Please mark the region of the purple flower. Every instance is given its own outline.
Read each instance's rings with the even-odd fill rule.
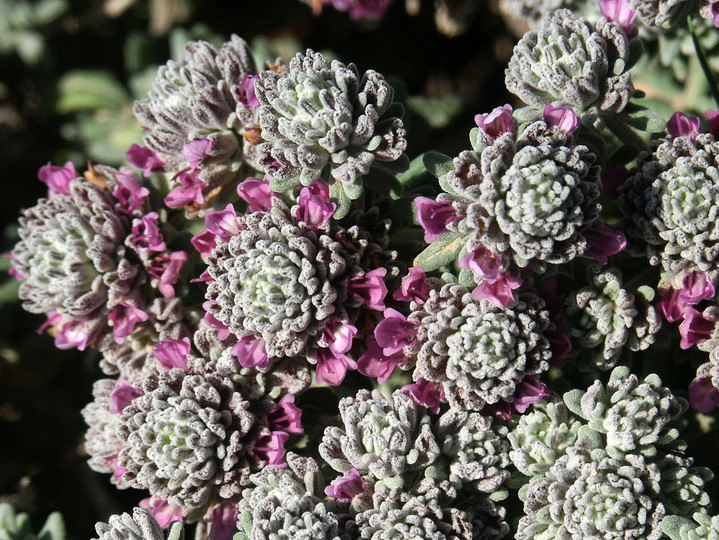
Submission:
[[[367,342],[367,349],[365,353],[361,355],[357,362],[357,369],[361,374],[371,378],[376,378],[381,385],[388,380],[396,367],[407,361],[402,351],[389,355],[384,355],[382,348],[378,345],[376,340],[372,337],[368,337]]]
[[[155,497],[151,497],[143,499],[139,502],[139,506],[145,507],[149,509],[162,529],[166,529],[174,522],[182,522],[183,518],[182,507],[178,506],[170,505],[166,500]]]
[[[348,280],[348,291],[353,297],[361,300],[367,308],[374,310],[381,311],[385,310],[384,300],[387,293],[387,288],[383,279],[388,271],[383,266],[363,274],[353,277]]]
[[[313,194],[309,187],[303,187],[298,200],[298,207],[296,212],[296,216],[300,221],[304,221],[308,227],[315,229],[327,222],[335,212],[337,207],[336,203],[322,200],[322,198]]]
[[[165,204],[170,208],[179,208],[194,203],[201,205],[205,203],[202,191],[206,186],[204,181],[200,179],[198,170],[190,171],[187,169],[177,173],[173,179],[181,184],[173,188],[165,198]]]
[[[324,492],[327,496],[342,500],[352,500],[355,496],[364,492],[366,488],[366,486],[357,469],[352,467],[345,476],[339,477],[332,481],[330,486],[325,487]]]
[[[524,413],[529,405],[537,402],[550,395],[548,388],[545,384],[541,382],[535,377],[527,376],[517,384],[513,398],[513,407],[520,413]]]
[[[169,370],[174,368],[187,369],[188,365],[188,359],[191,349],[190,341],[188,337],[184,337],[182,340],[166,339],[161,340],[153,349],[153,353],[156,359],[161,363],[163,367]]]
[[[404,347],[415,343],[417,335],[417,323],[408,321],[404,315],[391,308],[388,308],[384,311],[385,317],[376,327],[374,332],[377,343],[383,350],[384,356],[390,356],[396,353],[403,351]]]
[[[686,307],[683,312],[684,321],[679,325],[679,331],[682,338],[679,345],[683,349],[687,349],[694,345],[708,340],[713,332],[715,324],[711,319],[704,317],[702,313],[692,307]]]
[[[444,398],[444,390],[442,384],[429,381],[421,377],[414,383],[406,385],[401,388],[401,392],[411,397],[415,403],[426,408],[435,414],[439,413],[441,403]]]
[[[504,308],[511,308],[516,304],[516,300],[512,291],[522,286],[523,281],[508,274],[500,274],[494,281],[485,280],[472,290],[472,298],[477,301],[487,300],[497,307]]]
[[[183,251],[169,253],[169,256],[161,256],[155,257],[147,271],[157,282],[152,285],[156,287],[165,298],[174,298],[175,292],[173,285],[177,280],[182,266],[188,259],[188,254]]]
[[[513,110],[510,104],[505,104],[504,106],[495,108],[490,114],[477,114],[474,119],[478,127],[492,140],[504,134],[513,132],[516,128],[516,121],[513,116]]]
[[[205,138],[192,140],[184,144],[182,151],[183,156],[190,166],[191,169],[197,169],[207,159],[214,147],[214,144],[212,140]]]
[[[550,104],[546,104],[543,111],[544,121],[550,126],[556,126],[563,132],[568,135],[572,135],[579,126],[580,122],[578,117],[571,107],[565,106],[554,107]],[[614,0],[606,0],[610,2]]]
[[[430,243],[434,241],[447,231],[447,225],[459,219],[455,212],[451,202],[447,201],[441,202],[425,197],[418,197],[414,199],[414,203],[417,209],[417,220],[424,229],[425,233],[424,238],[425,242]]]
[[[286,466],[285,458],[284,457],[286,452],[284,445],[289,436],[286,432],[278,431],[274,431],[269,434],[263,435],[258,438],[253,449],[254,454],[257,459],[267,465]]]
[[[158,225],[159,217],[158,212],[150,212],[142,217],[132,228],[133,236],[131,240],[133,244],[141,248],[145,248],[151,251],[160,252],[165,250],[166,246]]]
[[[667,123],[667,127],[670,135],[674,138],[681,136],[692,137],[698,133],[700,129],[700,119],[687,116],[683,113],[679,112],[675,112],[671,117]]]
[[[129,214],[132,214],[144,208],[150,191],[145,187],[140,187],[139,183],[136,177],[130,173],[130,169],[125,169],[115,175],[117,184],[113,191],[113,196],[118,200],[120,208]]]
[[[210,327],[215,328],[218,332],[217,336],[220,341],[226,340],[231,334],[228,327],[216,318],[210,311],[213,304],[216,304],[216,301],[207,301],[202,304],[203,309],[205,312],[203,319]]]
[[[267,421],[271,430],[284,431],[295,434],[303,434],[304,430],[301,423],[302,410],[295,406],[295,396],[291,394],[285,394],[275,406],[267,412]]]
[[[75,348],[81,351],[87,346],[91,334],[86,327],[87,321],[83,320],[77,321],[61,321],[61,322],[54,326],[55,336],[54,343],[56,347],[63,350]]]
[[[272,197],[273,193],[269,186],[269,182],[265,180],[261,180],[253,177],[249,177],[238,185],[237,190],[238,195],[249,204],[248,211],[253,212],[262,211],[267,212],[271,210],[272,206]]]
[[[710,413],[719,403],[719,390],[713,386],[711,377],[700,377],[693,380],[690,385],[688,391],[689,402],[692,408],[697,411],[706,414]]]
[[[209,532],[207,536],[208,540],[231,540],[237,531],[237,519],[239,514],[237,506],[233,501],[225,501],[212,509],[207,520],[209,527]]]
[[[118,344],[122,344],[125,338],[133,333],[134,328],[137,323],[147,321],[149,317],[146,312],[131,304],[125,301],[121,301],[118,305],[115,306],[108,316],[109,322],[113,327],[113,335],[114,341]]]
[[[240,231],[240,227],[234,207],[231,203],[226,206],[225,210],[221,210],[210,212],[205,218],[205,223],[207,230],[211,233],[221,242],[227,242]]]
[[[623,232],[600,222],[593,224],[584,231],[584,235],[589,244],[586,254],[592,257],[602,265],[606,265],[608,261],[608,256],[616,254],[625,249],[627,243],[626,238]]]
[[[259,75],[253,75],[245,74],[241,82],[239,92],[239,97],[238,101],[246,108],[251,108],[258,107],[260,103],[256,96],[254,84],[255,79],[259,77]]]
[[[202,259],[204,259],[211,254],[214,249],[217,245],[217,238],[215,234],[209,230],[205,230],[192,237],[191,242],[199,253]]]
[[[498,280],[504,267],[501,257],[484,246],[480,245],[466,255],[460,262],[460,268],[470,269],[475,277],[480,280],[486,280],[492,282]]]
[[[401,286],[399,290],[394,291],[393,296],[395,300],[407,302],[413,301],[419,304],[424,304],[429,296],[431,290],[431,286],[426,279],[426,274],[421,266],[415,266],[409,270],[408,275],[403,278],[401,282]]]
[[[509,420],[512,415],[512,407],[510,403],[504,401],[500,401],[493,404],[486,405],[480,412],[484,415],[488,415],[503,421]]]
[[[315,358],[317,362],[315,376],[317,383],[325,383],[333,386],[337,386],[342,383],[348,370],[352,370],[357,369],[357,363],[349,357],[344,354],[337,354],[327,348],[320,347],[315,350]]]
[[[237,358],[240,365],[247,368],[254,367],[263,372],[267,370],[269,366],[269,357],[266,351],[264,339],[254,337],[249,335],[245,335],[233,346],[232,353]]]
[[[711,110],[707,110],[705,114],[706,119],[709,127],[709,131],[715,138],[719,137],[719,111]]]
[[[695,271],[686,275],[683,279],[683,288],[678,290],[672,289],[668,289],[660,301],[658,306],[664,314],[666,318],[669,322],[674,322],[683,318],[684,311],[688,306],[692,306],[697,304],[703,300],[713,298],[715,294],[715,290],[714,286],[708,279],[705,273],[700,271]]]
[[[136,398],[144,394],[141,389],[131,385],[125,380],[119,380],[115,388],[111,392],[109,397],[110,399],[109,409],[111,413],[121,414],[125,407],[131,403]]]
[[[156,153],[147,147],[134,144],[126,151],[126,158],[130,163],[143,170],[144,177],[148,179],[152,171],[161,170],[167,165],[158,157]]]
[[[49,163],[39,169],[38,174],[39,180],[47,184],[49,195],[70,195],[69,186],[71,181],[79,177],[72,162],[68,161],[63,167],[55,166]]]
[[[327,345],[332,353],[336,355],[341,355],[349,351],[352,346],[353,339],[357,332],[357,328],[346,322],[335,319],[328,324],[324,331],[323,340]]]
[[[618,24],[626,34],[630,34],[634,29],[634,20],[636,16],[636,12],[631,9],[629,0],[600,0],[599,5],[602,16],[611,22]]]

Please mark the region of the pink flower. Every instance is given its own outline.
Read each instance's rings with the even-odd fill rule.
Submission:
[[[229,501],[225,501],[212,509],[207,520],[209,527],[209,533],[207,536],[208,540],[231,540],[237,531],[237,519],[239,514],[237,506],[234,502]]]
[[[147,147],[134,144],[126,151],[126,157],[129,162],[142,170],[145,178],[149,178],[152,171],[161,170],[167,165],[158,157],[156,153]]]
[[[513,291],[522,285],[523,281],[508,274],[499,274],[498,279],[491,281],[485,280],[472,290],[472,298],[477,301],[487,300],[497,307],[504,308],[510,308],[514,306],[516,302]]]
[[[214,144],[212,140],[205,138],[192,140],[184,144],[182,151],[183,156],[190,166],[191,169],[197,169],[210,155],[211,150],[214,148]]]
[[[234,207],[231,203],[226,206],[225,210],[213,211],[206,215],[205,219],[205,223],[207,230],[214,235],[221,242],[227,242],[240,231],[240,227]]]
[[[477,114],[474,119],[478,127],[492,140],[504,134],[513,132],[516,128],[516,121],[513,116],[513,110],[510,104],[505,104],[504,106],[495,108],[490,114]]]
[[[150,212],[142,217],[140,221],[135,224],[132,229],[133,236],[130,241],[135,245],[141,248],[145,248],[151,251],[158,252],[164,251],[166,247],[163,237],[158,226],[159,216],[157,212]]]
[[[403,351],[404,347],[415,343],[417,334],[417,323],[408,321],[404,315],[391,308],[388,308],[384,311],[385,317],[375,328],[375,338],[379,346],[382,347],[384,356],[389,356]]]
[[[683,349],[687,349],[696,344],[701,343],[710,339],[715,326],[715,322],[707,318],[699,311],[691,307],[686,307],[683,313],[684,319],[679,327],[679,331],[682,338],[679,345]]]
[[[501,257],[484,246],[480,245],[466,255],[460,262],[460,268],[470,269],[475,277],[480,280],[496,281],[499,277],[504,267]]]
[[[583,233],[589,245],[585,253],[592,257],[598,262],[603,265],[607,264],[608,260],[608,256],[616,254],[625,249],[627,243],[626,238],[623,232],[600,222],[593,224],[589,227]]]
[[[568,135],[572,135],[579,126],[580,122],[578,117],[571,107],[565,106],[555,107],[550,104],[546,104],[543,111],[543,117],[548,126],[556,126],[563,132]],[[615,0],[606,0],[610,2]]]
[[[56,347],[63,350],[75,348],[81,351],[87,346],[91,335],[87,328],[87,321],[71,321],[62,321],[59,326],[55,326],[56,333],[54,343]]]
[[[667,124],[668,131],[672,138],[683,136],[692,137],[698,133],[700,129],[700,119],[687,116],[683,113],[679,112],[675,112],[671,117]]]
[[[668,289],[658,304],[659,307],[669,322],[674,322],[683,318],[684,311],[688,306],[692,306],[697,304],[703,300],[713,298],[715,294],[715,289],[713,283],[711,283],[705,273],[700,271],[695,271],[686,275],[683,279],[683,288],[679,290],[672,289]]]
[[[385,310],[384,300],[387,293],[387,288],[383,279],[386,274],[386,268],[381,267],[360,275],[349,278],[347,287],[350,295],[357,299],[361,300],[367,308],[374,310],[381,311]]]
[[[327,348],[320,347],[315,350],[314,354],[317,364],[315,378],[318,383],[325,383],[333,386],[337,386],[342,383],[346,375],[347,371],[357,369],[357,363],[349,357],[344,354],[337,354]]]
[[[272,197],[273,193],[269,186],[269,182],[265,180],[261,180],[253,177],[249,177],[238,185],[237,190],[238,195],[249,204],[248,212],[266,211],[270,211],[272,207]]]
[[[143,322],[148,320],[149,316],[146,312],[131,304],[125,301],[122,301],[112,309],[108,317],[109,322],[113,327],[113,336],[114,340],[117,344],[121,344],[127,336],[131,335],[137,322]]]
[[[141,389],[131,385],[125,380],[119,380],[116,387],[110,392],[110,403],[109,408],[110,412],[117,414],[121,414],[125,407],[131,403],[136,398],[143,395],[143,391]]]
[[[631,9],[629,0],[600,0],[599,5],[602,16],[611,22],[618,24],[626,34],[630,34],[634,29],[634,20],[636,16],[636,12]]]
[[[267,422],[270,429],[274,431],[284,431],[295,434],[303,434],[304,430],[301,423],[302,410],[295,406],[295,396],[291,394],[285,394],[275,406],[267,412]]]
[[[126,169],[116,174],[117,184],[113,191],[113,196],[118,200],[120,208],[129,214],[133,214],[137,211],[141,211],[145,208],[149,191],[146,187],[140,187],[139,183],[136,177],[130,173],[130,169]]]
[[[512,415],[512,407],[510,403],[504,401],[500,401],[493,404],[486,405],[480,412],[484,415],[489,415],[500,420],[505,421],[510,419]]]
[[[245,335],[233,346],[232,351],[233,355],[237,358],[240,365],[247,368],[254,367],[263,372],[267,370],[269,366],[270,359],[266,351],[266,342],[261,338],[256,338],[250,335]]]
[[[324,492],[327,496],[342,500],[351,500],[357,495],[365,491],[366,486],[357,469],[351,468],[345,476],[339,477],[332,481],[330,486],[325,487]]]
[[[258,437],[253,448],[253,453],[257,459],[267,465],[286,466],[285,458],[284,457],[286,452],[284,445],[290,436],[286,432],[278,431],[274,431],[269,434]]]
[[[719,111],[711,110],[707,110],[705,114],[706,119],[709,127],[709,131],[715,138],[719,137]],[[719,8],[719,4],[711,4],[715,5]]]
[[[38,179],[48,185],[48,195],[70,195],[69,185],[71,181],[79,177],[72,162],[68,161],[63,167],[55,166],[49,163],[38,170]]]
[[[119,486],[127,487],[123,481],[121,480],[124,474],[127,470],[119,465],[119,451],[123,448],[118,445],[118,453],[114,454],[111,456],[105,458],[105,460],[112,471],[115,478],[120,479]]]
[[[185,251],[171,252],[168,256],[159,256],[154,258],[150,266],[147,270],[150,275],[154,278],[153,282],[153,286],[157,287],[161,294],[166,298],[174,298],[175,292],[173,285],[177,280],[182,266],[188,259],[188,255]]]
[[[451,202],[447,201],[441,202],[425,197],[418,197],[413,200],[417,210],[417,220],[424,229],[425,233],[424,238],[425,242],[430,243],[438,239],[441,235],[447,231],[447,225],[459,219],[455,212]]]
[[[251,108],[258,107],[260,103],[256,96],[254,82],[260,75],[250,75],[246,74],[241,82],[239,92],[238,101],[246,108]]]
[[[357,362],[357,369],[361,374],[371,378],[376,378],[381,385],[388,380],[396,367],[406,362],[407,360],[402,351],[389,355],[384,355],[382,348],[378,345],[376,340],[372,337],[368,337],[367,342],[367,349],[365,353],[361,355]]]
[[[191,349],[190,341],[188,337],[184,337],[182,340],[166,339],[161,340],[153,349],[153,354],[165,369],[169,370],[174,368],[187,369],[188,365],[188,359]]]
[[[304,221],[308,227],[315,229],[320,227],[329,220],[336,210],[337,206],[336,203],[322,200],[322,198],[313,194],[309,187],[303,187],[298,200],[298,206],[296,212],[296,216],[300,221]]]
[[[209,326],[217,330],[217,336],[220,341],[226,340],[231,334],[227,326],[217,319],[210,311],[211,307],[217,302],[208,300],[202,304],[202,306],[205,312],[203,319]]]
[[[165,204],[170,208],[179,208],[194,203],[201,205],[204,204],[203,190],[206,186],[205,182],[199,177],[199,170],[194,170],[189,172],[187,169],[176,174],[173,180],[178,181],[180,184],[173,188],[165,198]]]
[[[711,377],[700,377],[694,379],[691,383],[688,390],[689,403],[694,410],[706,414],[711,413],[719,403],[719,390],[713,385]]]
[[[406,385],[401,388],[401,392],[411,397],[415,403],[426,408],[435,414],[439,413],[441,403],[444,398],[444,390],[441,383],[428,381],[421,377],[414,383]]]
[[[415,266],[409,270],[408,275],[403,278],[401,282],[401,287],[392,294],[395,300],[407,302],[413,301],[419,304],[424,304],[427,299],[432,288],[426,279],[426,274],[420,266]]]
[[[217,245],[217,238],[215,234],[209,230],[205,230],[192,237],[191,242],[199,253],[202,259],[204,259],[211,254],[214,249]]]
[[[513,407],[520,413],[524,413],[529,405],[537,402],[550,395],[548,388],[545,384],[541,382],[535,377],[531,376],[527,376],[517,384],[513,398]]]
[[[354,337],[357,333],[357,328],[346,322],[335,319],[328,324],[324,331],[323,338],[324,343],[326,343],[330,350],[335,355],[340,355],[346,353],[351,349]]]
[[[166,500],[155,497],[145,498],[139,502],[139,506],[147,508],[150,510],[160,526],[163,530],[168,528],[172,522],[183,522],[183,516],[182,507],[178,506],[170,505]]]

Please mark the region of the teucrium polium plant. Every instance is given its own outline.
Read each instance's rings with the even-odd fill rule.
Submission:
[[[603,0],[596,6],[580,2],[506,3],[533,28],[517,39],[505,71],[505,89],[521,100],[471,112],[475,125],[467,132],[451,114],[465,101],[414,95],[393,78],[335,57],[333,51],[308,49],[275,59],[264,40],[191,40],[179,56],[158,68],[132,110],[144,130],[143,144],[129,147],[126,164],[46,165],[37,173],[48,194],[22,211],[9,263],[25,310],[46,317],[40,324],[59,348],[89,352],[82,369],[95,375],[91,402],[80,411],[87,427],[82,452],[90,467],[137,501],[96,524],[97,540],[181,540],[186,533],[208,540],[573,539],[719,539],[719,527],[711,505],[713,459],[701,447],[713,448],[719,390],[719,243],[719,112],[708,110],[703,120],[680,112],[660,117],[662,94],[652,81],[689,80],[686,100],[705,99],[712,92],[710,24],[719,25],[718,3]],[[381,28],[389,1],[315,0],[298,7],[319,13],[327,3],[363,24],[368,36]],[[0,506],[0,539],[64,539],[57,515],[35,536],[25,515]],[[657,77],[674,36],[691,37],[696,30],[696,72]],[[447,35],[469,23],[455,14],[482,10],[474,2],[437,2],[436,21]],[[15,409],[2,406],[0,418],[11,422]],[[402,62],[388,48],[386,67]],[[456,87],[467,95],[477,87],[464,81]]]

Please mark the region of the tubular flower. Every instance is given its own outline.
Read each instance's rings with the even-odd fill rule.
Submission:
[[[108,321],[111,308],[124,300],[137,300],[143,273],[136,263],[131,261],[123,244],[130,231],[130,223],[118,208],[118,202],[108,191],[82,179],[76,179],[69,183],[69,195],[57,194],[48,199],[41,199],[37,205],[25,211],[20,218],[19,241],[12,253],[13,267],[23,277],[19,292],[25,309],[34,313],[55,313],[61,323],[82,323],[85,335],[85,342],[94,345],[97,339],[111,330]]]
[[[258,127],[257,108],[246,105],[244,80],[257,72],[254,60],[247,42],[234,35],[231,40],[218,49],[204,41],[191,42],[186,46],[183,57],[177,62],[171,60],[159,69],[148,98],[135,102],[134,113],[147,132],[143,143],[164,162],[166,171],[179,171],[189,166],[194,169],[200,167],[203,193],[207,194],[231,179],[243,161],[256,164],[256,148],[250,141],[251,137],[237,138]],[[201,144],[202,158],[197,152]]]
[[[645,154],[639,165],[639,171],[628,180],[620,190],[620,206],[625,217],[622,225],[628,236],[630,251],[635,255],[645,255],[653,265],[660,265],[668,276],[699,270],[705,272],[713,282],[719,274],[719,248],[716,243],[719,238],[719,170],[715,162],[719,153],[719,145],[711,134],[699,134],[694,137],[682,136],[658,140],[652,155]]]
[[[462,285],[447,284],[430,292],[428,300],[409,315],[408,320],[418,325],[416,344],[404,348],[405,353],[415,365],[413,378],[439,383],[443,386],[445,400],[454,408],[476,410],[502,401],[512,403],[517,384],[527,376],[538,375],[547,370],[551,356],[550,344],[543,333],[551,328],[549,314],[540,298],[528,293],[519,294],[514,308],[497,307],[487,300],[476,301]]]
[[[634,91],[627,65],[629,54],[629,41],[620,25],[601,19],[594,28],[589,22],[565,8],[546,15],[537,31],[530,31],[516,44],[505,75],[505,82],[508,90],[530,105],[560,104],[569,106],[578,111],[619,112],[626,106]]]
[[[182,523],[176,522],[172,524],[166,536],[151,511],[143,507],[135,507],[132,515],[125,513],[111,516],[107,523],[101,522],[97,523],[95,527],[98,538],[92,540],[184,540],[184,531]]]
[[[439,455],[439,448],[431,430],[429,417],[407,396],[399,391],[394,392],[391,403],[378,391],[359,390],[355,398],[343,398],[339,404],[343,427],[327,427],[319,451],[321,456],[332,468],[341,473],[347,473],[354,467],[360,474],[378,480],[401,476],[404,472],[427,468]]]
[[[330,63],[321,54],[308,49],[305,54],[298,53],[290,62],[288,68],[280,73],[270,70],[261,73],[256,85],[263,142],[259,146],[265,171],[275,179],[282,181],[282,191],[295,184],[310,185],[322,175],[331,182],[334,198],[358,199],[363,190],[360,178],[369,173],[373,161],[392,162],[401,157],[406,147],[405,130],[392,105],[393,91],[382,75],[372,70],[365,72],[361,78],[354,64],[347,66],[336,60]]]

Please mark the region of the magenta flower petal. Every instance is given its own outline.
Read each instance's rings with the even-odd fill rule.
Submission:
[[[492,416],[500,420],[505,421],[510,419],[512,415],[512,408],[511,404],[504,401],[500,401],[493,404],[487,405],[481,410],[481,414],[486,415]]]
[[[716,137],[715,138],[719,137],[719,111],[711,110],[707,110],[705,114],[706,119],[709,127],[709,132]],[[716,5],[719,7],[719,4],[713,4]]]
[[[188,359],[191,349],[190,341],[188,337],[184,337],[182,340],[166,339],[161,340],[153,349],[153,354],[157,360],[161,363],[164,368],[169,370],[174,368],[187,369],[188,365]]]
[[[140,221],[135,224],[132,228],[132,233],[131,242],[138,247],[147,249],[156,252],[163,252],[166,248],[166,244],[160,231],[158,223],[159,221],[159,216],[157,212],[150,212],[142,217]]]
[[[683,289],[679,291],[679,302],[682,307],[689,305],[695,305],[705,299],[710,299],[714,297],[715,293],[715,287],[704,272],[700,271],[695,271],[686,275],[683,280]]]
[[[548,126],[556,126],[563,132],[568,135],[572,135],[579,126],[580,122],[578,117],[571,107],[565,106],[554,107],[550,104],[546,104],[543,111],[543,117]]]
[[[199,176],[199,171],[193,171],[183,170],[176,174],[174,178],[179,184],[171,190],[169,194],[165,197],[165,204],[171,208],[179,208],[194,203],[201,205],[204,204],[204,197],[202,192],[206,185],[204,181]]]
[[[407,302],[414,301],[420,304],[424,304],[428,297],[431,290],[431,286],[426,279],[426,274],[421,266],[415,266],[409,270],[408,275],[403,278],[401,282],[401,287],[392,294],[395,300]]]
[[[407,359],[401,351],[389,356],[385,356],[382,349],[373,337],[368,337],[367,342],[367,350],[357,361],[357,369],[361,374],[371,378],[376,378],[381,385],[388,380],[396,367],[407,361]]]
[[[511,308],[516,304],[516,300],[512,291],[520,286],[522,282],[507,275],[503,275],[495,281],[484,281],[472,290],[472,298],[477,301],[487,300],[497,307],[504,308]]]
[[[214,507],[211,511],[207,520],[209,526],[209,530],[207,536],[207,540],[231,540],[237,531],[237,520],[239,513],[237,506],[233,501],[226,501]]]
[[[318,228],[328,221],[336,210],[337,204],[332,202],[324,201],[319,197],[312,194],[309,188],[305,187],[301,190],[297,205],[296,216],[300,221],[306,222],[307,226],[314,229]]]
[[[317,363],[315,375],[317,383],[325,383],[333,386],[337,386],[342,383],[348,370],[353,370],[358,368],[356,362],[344,354],[336,355],[327,348],[318,348],[315,352],[315,356]]]
[[[259,106],[259,101],[256,96],[254,82],[260,75],[253,75],[245,74],[241,82],[240,87],[239,99],[237,100],[246,108],[253,108]]]
[[[410,345],[415,341],[417,333],[417,323],[407,321],[406,317],[393,309],[387,308],[385,311],[385,319],[378,323],[375,329],[375,338],[382,349],[385,355],[391,355],[402,351],[406,345]]]
[[[504,106],[495,108],[490,114],[477,114],[474,119],[478,127],[492,140],[504,134],[513,132],[516,128],[516,121],[513,116],[513,110],[510,104],[505,104]]]
[[[463,257],[460,263],[460,268],[470,269],[475,277],[480,280],[494,281],[498,279],[503,268],[503,264],[500,256],[494,253],[484,246],[480,245]]]
[[[631,9],[629,0],[600,0],[599,5],[602,16],[611,22],[618,24],[626,34],[630,34],[634,29],[634,20],[636,16],[636,12]]]
[[[687,349],[696,344],[709,340],[714,329],[715,322],[705,317],[697,310],[691,307],[687,307],[684,311],[684,319],[679,327],[679,331],[682,338],[679,345],[683,349]]]
[[[113,196],[118,200],[120,208],[129,214],[133,214],[144,209],[147,203],[147,198],[149,194],[149,190],[145,187],[140,186],[137,178],[131,173],[129,169],[125,169],[115,175],[117,184],[113,190]]]
[[[161,294],[166,298],[174,298],[175,292],[173,285],[177,280],[181,269],[183,265],[188,259],[188,255],[185,251],[171,252],[168,256],[159,256],[154,258],[151,265],[147,270],[154,279],[153,286],[157,287]]]
[[[270,211],[272,207],[272,191],[269,186],[269,182],[252,177],[249,177],[239,184],[237,188],[238,195],[249,204],[249,212],[266,211]]]
[[[616,254],[624,250],[627,243],[626,238],[623,232],[607,225],[603,223],[594,223],[584,231],[584,235],[589,244],[586,254],[592,257],[598,262],[603,265],[607,264],[609,256]]]
[[[351,468],[345,476],[338,477],[331,482],[330,486],[325,487],[324,492],[327,496],[343,500],[351,500],[357,495],[366,491],[366,486],[357,469]]]
[[[241,338],[233,347],[232,351],[233,355],[237,358],[240,365],[247,368],[254,367],[263,372],[267,370],[269,366],[270,359],[266,351],[266,345],[264,340],[260,338],[256,338],[247,334]]]
[[[444,397],[444,390],[442,384],[425,380],[421,376],[415,383],[406,385],[401,388],[401,392],[411,397],[415,403],[426,408],[435,414],[439,413],[440,407]]]
[[[260,436],[257,440],[253,450],[255,456],[259,461],[263,462],[267,465],[286,466],[285,457],[286,452],[284,445],[290,436],[286,432],[274,431],[269,434]]]
[[[76,348],[81,351],[85,349],[90,338],[90,333],[86,327],[87,321],[64,321],[59,324],[59,326],[55,326],[56,334],[54,341],[55,346],[63,350]]]
[[[425,233],[424,240],[428,243],[435,241],[442,234],[447,231],[447,225],[459,219],[455,212],[451,202],[446,201],[442,202],[436,202],[435,200],[425,197],[418,197],[414,199],[414,203],[417,210],[417,220],[424,229]]]
[[[217,245],[217,238],[215,234],[208,230],[205,230],[192,237],[191,242],[192,244],[200,254],[201,258],[205,259],[209,255],[210,255]]]
[[[182,507],[169,504],[166,500],[155,497],[140,500],[138,505],[149,509],[162,529],[165,530],[174,522],[183,522],[184,518],[183,517]]]
[[[513,398],[513,407],[520,413],[524,413],[529,405],[537,402],[550,395],[548,387],[534,376],[527,376],[517,384]]]
[[[125,407],[131,403],[136,398],[143,395],[143,393],[141,389],[131,385],[125,380],[119,380],[115,388],[111,392],[109,397],[110,399],[109,409],[111,413],[121,414]]]
[[[66,195],[70,195],[69,186],[70,182],[79,177],[73,163],[69,161],[63,166],[55,166],[49,163],[39,169],[38,174],[39,180],[46,184],[50,195],[55,195],[59,194]]]
[[[361,300],[366,307],[373,310],[382,311],[385,309],[384,300],[388,291],[384,280],[387,270],[383,267],[379,267],[364,274],[352,277],[348,281],[348,291],[353,297]]]
[[[291,394],[285,394],[275,406],[267,412],[267,421],[269,428],[273,431],[285,431],[295,434],[303,434],[304,430],[301,423],[302,410],[295,405],[295,396]]]
[[[143,176],[148,179],[152,171],[161,170],[167,165],[158,157],[156,153],[147,147],[134,144],[126,151],[126,158],[131,164],[143,170]]]
[[[335,320],[328,324],[324,332],[324,340],[332,353],[339,356],[349,351],[352,347],[353,339],[357,332],[357,328],[350,324],[343,321]]]
[[[670,135],[674,138],[681,136],[691,137],[698,133],[700,129],[700,119],[687,116],[686,114],[679,112],[675,112],[671,117],[667,123],[667,127]]]
[[[206,215],[205,219],[205,223],[207,230],[217,237],[220,242],[227,242],[231,238],[239,233],[240,229],[240,225],[238,221],[236,212],[233,205],[229,203],[224,210],[213,211]]]
[[[192,140],[184,144],[182,151],[184,157],[192,169],[198,168],[207,158],[214,147],[214,143],[209,139],[203,138],[201,139]]]
[[[700,377],[693,380],[689,387],[688,392],[689,402],[692,408],[697,411],[706,414],[711,413],[719,403],[719,391],[712,383],[711,377]]]
[[[149,316],[146,312],[131,304],[125,301],[123,301],[113,308],[108,317],[109,322],[113,327],[113,336],[114,340],[117,344],[121,344],[127,336],[131,335],[137,322],[143,322],[148,320]]]

